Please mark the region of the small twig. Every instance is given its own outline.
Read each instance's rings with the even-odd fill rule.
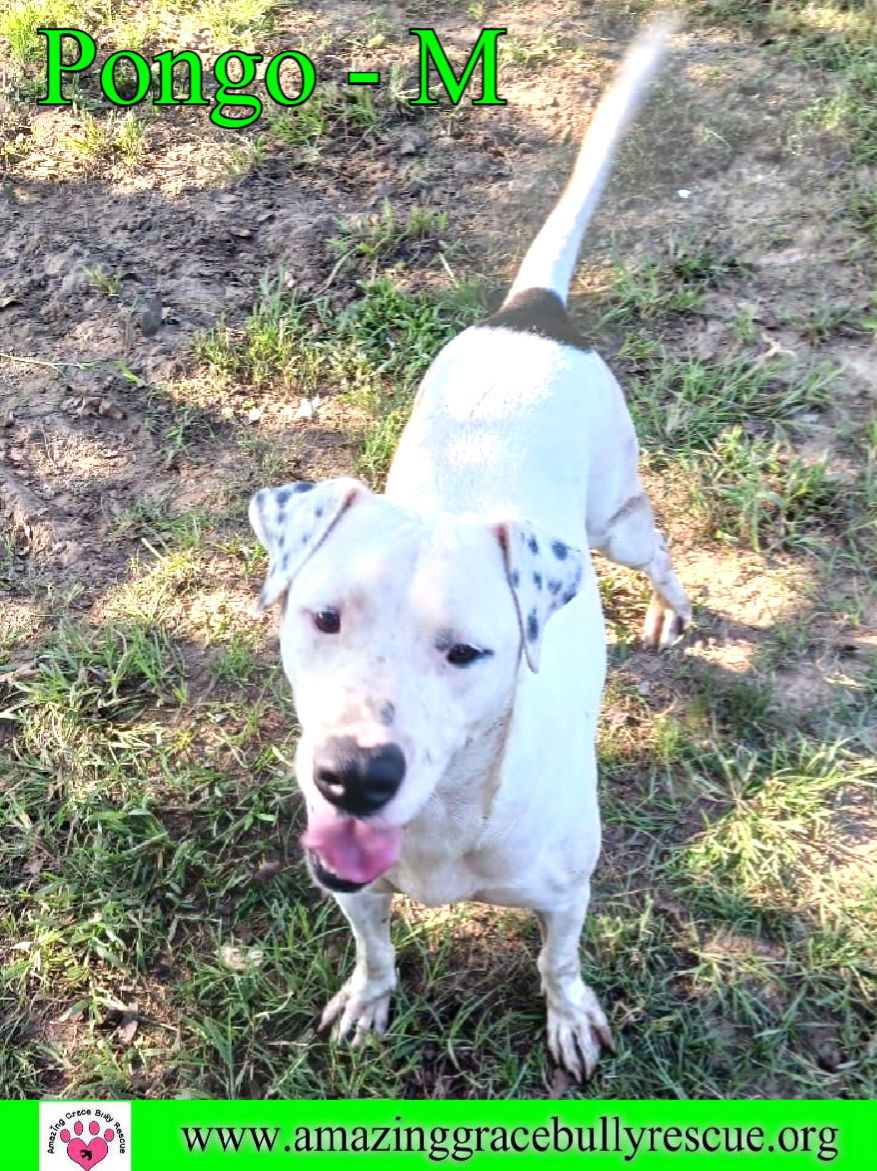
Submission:
[[[327,292],[344,264],[348,261],[353,254],[354,249],[350,249],[342,254],[339,259],[333,267],[328,278],[325,283],[319,290],[318,296]]]
[[[439,250],[438,257],[447,275],[455,288],[460,288],[460,282],[451,268],[443,252]]]
[[[105,359],[97,359],[86,362],[64,361],[49,361],[26,356],[19,356],[5,352],[0,352],[0,359],[5,359],[23,364],[27,364],[50,369],[57,371],[63,368],[73,368],[85,370],[101,364]]]

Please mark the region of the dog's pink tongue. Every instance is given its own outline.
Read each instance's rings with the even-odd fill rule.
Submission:
[[[401,829],[348,817],[330,815],[326,817],[313,816],[301,842],[304,846],[318,854],[330,871],[351,882],[368,883],[383,874],[399,857],[401,842]]]

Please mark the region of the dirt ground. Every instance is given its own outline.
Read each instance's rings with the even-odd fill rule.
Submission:
[[[492,11],[519,44],[536,46],[533,60],[503,69],[506,108],[395,109],[376,133],[325,143],[316,165],[299,165],[294,152],[275,151],[242,177],[225,174],[231,130],[222,135],[201,114],[174,110],[148,122],[143,157],[134,166],[117,157],[83,158],[73,146],[82,113],[7,105],[11,146],[3,186],[0,297],[3,349],[4,501],[19,521],[31,567],[94,588],[124,568],[126,554],[104,540],[113,518],[143,498],[183,497],[189,505],[210,497],[215,481],[205,482],[199,460],[223,461],[236,428],[253,425],[251,399],[233,393],[220,404],[207,388],[182,458],[169,458],[156,435],[180,399],[173,386],[194,375],[191,341],[222,318],[235,325],[245,316],[263,275],[283,271],[293,287],[306,293],[322,288],[334,267],[325,241],[340,217],[373,213],[388,196],[403,210],[413,203],[449,213],[449,232],[465,246],[468,265],[486,264],[495,277],[493,298],[563,179],[574,141],[621,45],[611,38],[632,27],[622,4],[587,17],[562,4]],[[766,351],[806,358],[812,349],[843,372],[839,406],[845,413],[872,410],[876,379],[872,333],[841,330],[815,347],[785,323],[834,298],[865,305],[871,292],[869,256],[849,256],[843,225],[834,225],[823,179],[845,164],[827,140],[793,156],[787,145],[789,109],[806,108],[825,83],[786,63],[756,55],[727,29],[683,33],[675,66],[631,144],[600,214],[581,279],[583,315],[607,254],[633,259],[667,237],[701,235],[732,255],[745,274],[730,298],[718,291],[681,332],[680,345],[706,359],[728,346],[728,317],[741,301],[758,307],[754,318]],[[318,28],[341,43],[358,26],[359,11],[351,4],[303,21],[310,39]],[[272,435],[294,396],[285,388],[259,396],[259,421]],[[482,25],[470,16],[440,21],[449,48],[471,45]],[[415,57],[410,45],[395,40],[368,55],[378,66],[405,60],[413,83]],[[321,78],[340,79],[347,56],[330,48],[316,58]],[[812,444],[823,447],[833,428],[831,413],[812,422]],[[296,422],[290,429],[307,466],[308,428]],[[118,285],[109,296],[92,274],[109,273]],[[403,10],[389,6],[382,15],[401,29]],[[585,25],[572,67],[564,60]],[[548,28],[555,41],[539,53]],[[159,312],[158,329],[142,320]]]
[[[253,611],[260,569],[243,513],[249,493],[265,481],[362,472],[363,430],[375,401],[352,398],[345,374],[327,364],[312,382],[233,363],[267,277],[304,302],[327,296],[334,314],[357,304],[370,277],[390,271],[410,296],[447,295],[468,282],[488,308],[499,301],[517,259],[563,182],[577,138],[644,4],[536,0],[528,5],[383,5],[374,11],[352,2],[327,6],[262,5],[233,35],[240,48],[308,47],[327,93],[353,68],[380,68],[392,82],[371,93],[368,116],[326,103],[325,124],[309,138],[285,139],[267,116],[248,130],[219,130],[203,108],[110,113],[88,80],[72,109],[40,109],[33,99],[36,64],[0,57],[0,508],[4,537],[0,618],[1,752],[7,753],[6,801],[26,773],[47,769],[48,801],[56,802],[78,767],[22,725],[22,700],[63,620],[92,631],[158,613],[181,661],[188,700],[150,704],[149,715],[189,737],[178,758],[215,749],[214,703],[238,704],[231,724],[246,727],[245,705],[263,700],[275,653],[272,623]],[[828,981],[820,1021],[790,1023],[789,1060],[741,1078],[726,1065],[638,1082],[629,1057],[597,1092],[688,1096],[866,1096],[876,1060],[872,988],[877,827],[874,782],[877,609],[873,573],[875,397],[877,393],[874,166],[830,115],[844,93],[842,74],[795,47],[814,42],[803,22],[768,28],[749,18],[751,5],[694,5],[671,65],[626,147],[590,237],[571,301],[575,316],[638,396],[649,486],[698,612],[694,632],[668,662],[642,653],[634,642],[645,593],[630,575],[607,573],[605,599],[615,653],[606,710],[605,772],[614,788],[591,953],[613,955],[605,991],[631,1055],[637,1053],[652,986],[673,987],[671,1018],[698,994],[685,972],[711,956],[760,1002],[758,1024],[724,1000],[712,1015],[717,1047],[736,1054],[791,1003],[760,969],[784,965],[810,927],[749,929],[741,943],[716,899],[694,924],[668,870],[650,866],[665,829],[680,844],[727,819],[748,792],[697,756],[717,739],[726,760],[749,742],[761,761],[775,737],[837,752],[838,783],[812,820],[832,836],[811,838],[804,808],[765,813],[806,901],[846,890],[852,942]],[[184,1069],[185,1033],[177,991],[198,967],[190,956],[184,976],[158,944],[116,987],[97,958],[52,990],[31,970],[6,993],[35,996],[39,1008],[26,1026],[10,1007],[7,1040],[30,1058],[6,1070],[6,1092],[170,1094],[194,1085],[211,1094],[284,1092],[257,1058],[238,1079]],[[677,362],[722,373],[738,358],[755,372],[778,368],[767,392],[790,404],[782,454],[822,468],[817,488],[774,488],[784,502],[758,542],[735,526],[751,498],[726,482],[729,456],[679,440]],[[485,26],[509,29],[499,77],[506,107],[411,107],[417,48],[406,30],[422,19],[459,55]],[[439,1032],[417,1071],[394,1077],[376,1057],[382,1084],[416,1096],[575,1092],[538,1065],[515,1083],[500,1057],[445,1059]],[[451,923],[480,980],[523,980],[517,960],[490,957],[530,939],[516,919],[500,930],[480,911]],[[638,989],[624,984],[624,921],[644,889],[675,941],[656,944],[656,968]],[[50,860],[8,839],[7,947],[29,937],[24,899],[36,897]],[[220,45],[189,5],[153,5],[140,50]],[[276,747],[290,752],[290,715],[273,710],[238,757],[224,740],[212,758],[236,778]],[[343,265],[332,242],[349,224],[376,224],[389,202],[398,238]],[[235,947],[250,945],[226,894],[201,904]],[[743,403],[736,421],[767,471],[773,437]],[[121,45],[134,11],[116,4],[113,20],[88,24],[100,44]],[[695,847],[684,881],[704,891],[718,856]],[[441,920],[409,910],[408,925],[443,955]],[[66,1010],[107,979],[116,1008]],[[414,208],[440,225],[423,244],[403,237]],[[227,663],[236,639],[255,648],[252,673],[239,677]],[[367,1092],[323,1066],[314,1074],[327,1094]],[[137,996],[139,1036],[119,1041],[120,1008]],[[248,857],[245,834],[236,867],[274,866],[280,847]],[[722,492],[720,510],[691,494],[695,464],[708,492]],[[787,874],[782,898],[745,897],[798,915]],[[222,369],[203,346],[216,328],[227,330]],[[781,767],[797,778],[809,769],[795,746]],[[296,864],[293,816],[277,828]],[[116,1053],[103,1073],[95,1055],[100,1039]],[[213,953],[190,923],[192,955]],[[717,833],[738,867],[747,850]],[[664,346],[661,384],[648,344]],[[408,975],[429,986],[416,952]],[[184,1029],[164,1053],[163,1027]],[[305,318],[317,341],[333,328]],[[456,1013],[463,993],[444,988]]]

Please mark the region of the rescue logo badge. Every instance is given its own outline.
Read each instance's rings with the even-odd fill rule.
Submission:
[[[92,1171],[100,1165],[100,1171],[130,1171],[131,1103],[41,1102],[39,1108],[39,1140],[40,1146],[39,1171]]]

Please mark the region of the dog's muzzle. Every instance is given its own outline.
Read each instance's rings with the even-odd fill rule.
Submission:
[[[363,748],[351,735],[328,738],[315,749],[313,764],[314,783],[321,795],[341,812],[357,817],[365,817],[378,811],[389,802],[398,790],[406,771],[405,756],[395,742]]]

